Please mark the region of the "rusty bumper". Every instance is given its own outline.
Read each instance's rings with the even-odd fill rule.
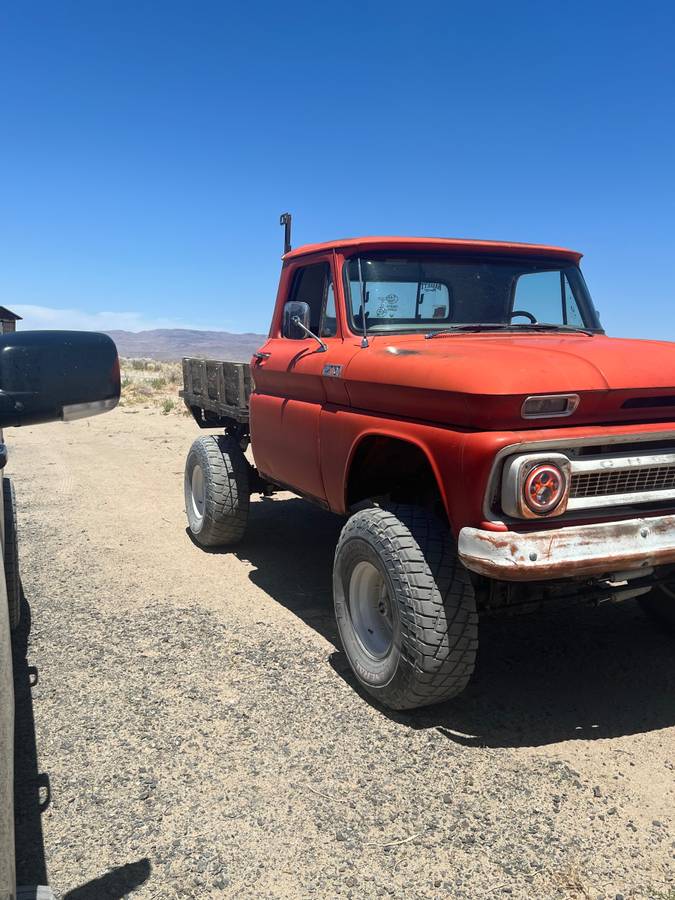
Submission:
[[[598,576],[614,572],[675,563],[675,514],[657,517],[637,518],[624,521],[566,527],[536,532],[495,532],[467,527],[460,531],[458,545],[459,557],[470,571],[495,579],[510,581],[534,581],[587,576]]]

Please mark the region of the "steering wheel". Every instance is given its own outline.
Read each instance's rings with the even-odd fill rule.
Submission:
[[[536,324],[537,320],[535,316],[531,313],[527,311],[523,310],[513,310],[510,316],[510,320],[517,316],[522,316],[528,318],[532,324]]]

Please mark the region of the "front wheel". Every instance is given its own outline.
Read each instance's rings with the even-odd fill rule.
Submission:
[[[237,442],[227,435],[201,437],[193,442],[186,461],[184,484],[185,503],[189,529],[196,541],[204,547],[235,545],[243,536],[247,526],[250,495],[250,466]]]
[[[478,644],[478,619],[473,588],[467,571],[459,561],[451,535],[436,518],[420,508],[400,506],[394,509],[370,508],[357,513],[344,525],[335,554],[333,585],[336,618],[343,647],[357,679],[371,695],[392,709],[410,709],[440,702],[458,695],[467,685],[474,671]]]

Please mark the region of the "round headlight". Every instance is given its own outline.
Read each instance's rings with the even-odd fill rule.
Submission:
[[[524,500],[528,507],[537,514],[545,514],[550,512],[560,503],[564,496],[566,488],[566,481],[565,476],[559,467],[551,463],[535,465],[526,477],[523,486]]]

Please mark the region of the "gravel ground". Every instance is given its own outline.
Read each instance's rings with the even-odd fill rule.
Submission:
[[[96,420],[11,431],[9,474],[14,477],[19,506],[24,590],[32,621],[26,662],[40,669],[37,685],[18,691],[24,710],[19,752],[30,760],[33,714],[37,758],[19,772],[19,871],[23,881],[35,880],[43,841],[48,878],[58,897],[81,900],[128,896],[143,898],[237,897],[554,898],[675,898],[675,643],[657,631],[633,604],[485,625],[479,671],[469,691],[456,701],[413,715],[392,715],[374,706],[356,689],[337,641],[331,613],[330,566],[341,521],[288,495],[252,504],[250,535],[235,553],[204,553],[186,535],[182,497],[182,461],[197,431],[191,420],[123,408]],[[38,773],[49,775],[51,799],[41,815],[26,806]]]

